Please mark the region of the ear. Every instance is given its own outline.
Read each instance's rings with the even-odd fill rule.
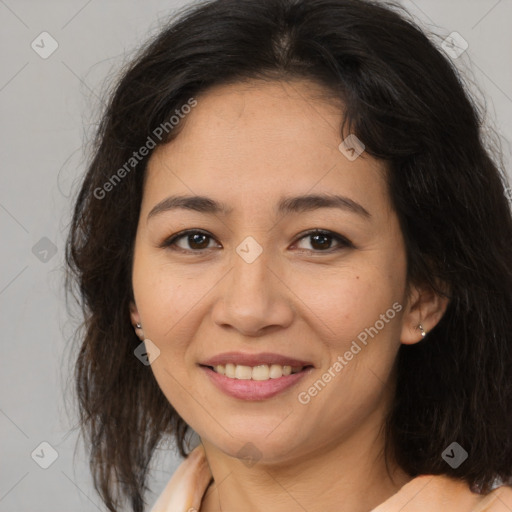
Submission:
[[[439,295],[429,286],[425,286],[421,287],[413,286],[410,291],[406,309],[403,316],[403,322],[401,335],[400,339],[402,344],[411,345],[420,342],[423,338],[419,325],[421,325],[427,334],[436,326],[443,316],[449,303],[449,298],[443,295]],[[446,287],[441,285],[440,289],[444,291]]]
[[[135,326],[142,323],[140,317],[138,310],[134,302],[135,301],[131,301],[129,306],[131,322],[138,337],[142,339],[144,339],[144,337],[142,329],[139,329]]]

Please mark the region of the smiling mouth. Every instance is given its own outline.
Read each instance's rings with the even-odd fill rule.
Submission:
[[[269,365],[265,364],[254,366],[238,365],[229,363],[225,365],[203,366],[210,369],[216,373],[231,379],[245,380],[264,381],[276,379],[293,374],[299,373],[312,367],[311,365],[294,367],[287,365],[271,364]]]

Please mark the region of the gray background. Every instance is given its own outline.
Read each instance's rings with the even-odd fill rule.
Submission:
[[[1,145],[0,229],[1,237],[0,309],[2,340],[0,407],[1,451],[0,456],[0,512],[86,511],[105,510],[92,487],[86,456],[80,442],[73,460],[77,435],[69,366],[75,352],[70,340],[74,325],[65,308],[62,277],[64,241],[71,208],[70,197],[84,168],[84,144],[92,135],[105,89],[140,44],[159,29],[176,8],[190,2],[154,0],[141,2],[88,0],[52,1],[0,0],[0,15],[2,62],[0,69]],[[455,30],[469,43],[469,49],[455,61],[476,88],[477,97],[486,99],[489,124],[501,134],[506,168],[510,174],[512,123],[512,0],[416,0],[403,2],[425,28],[438,34],[441,40]],[[148,498],[152,504],[177,465],[178,460],[168,447],[161,450],[154,462],[151,483],[155,493]],[[58,49],[45,60],[30,46],[44,30],[58,42]],[[51,461],[52,448],[59,456],[46,470],[37,464]],[[50,48],[50,40],[45,39],[45,52]]]

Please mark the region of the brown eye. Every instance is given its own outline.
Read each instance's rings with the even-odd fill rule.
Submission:
[[[210,243],[213,239],[212,236],[204,232],[196,230],[188,230],[174,235],[165,241],[161,246],[169,248],[192,252],[197,252],[211,248]]]
[[[304,240],[309,242],[311,249],[307,247],[299,247],[300,249],[304,249],[313,252],[331,252],[349,247],[354,247],[350,241],[341,235],[333,232],[321,230],[315,230],[305,234],[300,238],[298,244]]]
[[[333,238],[328,235],[322,234],[317,234],[313,235],[310,235],[311,243],[312,247],[316,249],[323,250],[328,249],[330,248],[333,241]]]
[[[195,233],[197,234],[192,234],[187,236],[187,240],[189,244],[192,249],[204,249],[208,247],[209,243],[209,239],[206,234],[199,233]]]

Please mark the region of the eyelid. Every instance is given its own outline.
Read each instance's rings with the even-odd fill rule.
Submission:
[[[305,237],[317,234],[326,235],[337,241],[339,245],[338,248],[331,248],[322,251],[318,250],[317,251],[300,249],[298,250],[306,251],[312,253],[318,253],[318,254],[334,252],[343,248],[355,248],[355,245],[346,237],[338,233],[326,229],[318,228],[314,228],[301,233],[300,233],[295,240],[292,245],[294,245]]]
[[[174,234],[167,238],[160,244],[159,243],[159,248],[165,248],[173,250],[180,250],[186,252],[190,252],[199,253],[208,249],[195,250],[186,249],[176,246],[175,242],[181,238],[185,237],[192,234],[202,234],[211,239],[216,240],[212,234],[205,230],[198,228],[193,228],[191,229],[186,229]],[[221,243],[217,241],[217,243]]]
[[[303,232],[298,235],[292,245],[292,246],[308,236],[319,234],[328,236],[337,241],[339,245],[337,248],[331,248],[324,250],[312,250],[298,249],[301,251],[312,253],[329,253],[334,252],[343,248],[355,248],[354,244],[346,237],[338,233],[329,230],[318,228],[314,228]],[[198,228],[189,228],[174,234],[163,241],[158,247],[190,253],[195,253],[199,254],[212,248],[207,248],[195,250],[178,247],[175,243],[179,239],[192,234],[202,234],[211,239],[216,241],[220,245],[221,245],[212,234],[205,230]]]

